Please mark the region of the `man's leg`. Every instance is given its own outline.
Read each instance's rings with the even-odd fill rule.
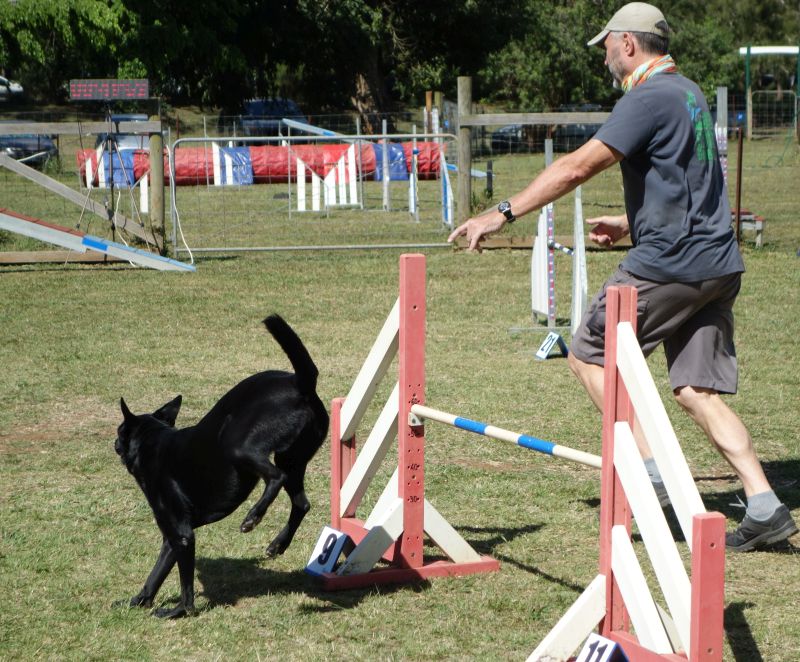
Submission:
[[[784,540],[797,532],[797,527],[787,507],[778,500],[768,482],[755,452],[751,437],[741,420],[722,400],[718,393],[711,389],[684,387],[675,390],[676,400],[705,433],[738,475],[743,485],[748,502],[746,517],[735,531],[726,534],[726,548],[736,551],[748,551]],[[597,408],[602,412],[604,384],[604,369],[600,366],[583,362],[571,353],[569,357],[569,365],[584,386]],[[652,453],[645,439],[637,420],[635,420],[633,431],[640,452],[650,473],[653,468],[656,474],[650,476],[662,506],[668,504],[668,496],[652,459]]]
[[[686,386],[675,391],[676,400],[702,430],[729,463],[740,479],[747,497],[769,491],[771,488],[755,452],[752,440],[746,428],[740,419],[725,403],[717,392],[711,389],[697,388]]]
[[[602,413],[604,401],[604,367],[584,362],[570,353],[568,359],[570,367],[581,382],[598,410]],[[652,457],[652,453],[639,424],[638,419],[635,419],[633,429],[634,438],[643,460],[647,461]]]

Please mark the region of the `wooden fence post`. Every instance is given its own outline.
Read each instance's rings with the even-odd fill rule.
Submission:
[[[457,220],[459,224],[470,218],[471,204],[471,127],[462,125],[461,118],[471,114],[472,98],[472,77],[462,76],[457,80],[458,90],[458,157],[457,161],[458,173],[457,204]]]

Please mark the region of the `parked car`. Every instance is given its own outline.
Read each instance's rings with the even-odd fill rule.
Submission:
[[[22,85],[16,82],[10,80],[0,75],[0,102],[12,101],[22,97],[24,91]]]
[[[245,102],[239,113],[228,115],[221,115],[219,123],[221,130],[243,136],[272,136],[287,132],[287,127],[283,126],[281,120],[286,117],[307,124],[308,120],[294,100],[282,98],[269,98],[267,99],[253,99]]]
[[[595,124],[577,124],[559,125],[553,133],[554,150],[566,152],[573,151],[590,140],[601,126],[601,123]],[[602,107],[597,104],[572,104],[562,106],[558,108],[558,112],[578,112],[582,113],[593,112],[602,112]]]
[[[118,150],[130,150],[134,149],[145,150],[149,149],[149,138],[148,134],[115,133],[102,133],[97,136],[95,144],[95,149],[101,145],[107,146],[106,142],[109,138]],[[111,115],[111,124],[123,121],[132,122],[144,122],[150,120],[147,114],[130,113],[128,114],[117,114]]]
[[[53,136],[40,134],[11,134],[3,135],[3,126],[12,123],[22,123],[17,121],[0,122],[0,151],[14,159],[33,167],[41,167],[51,159],[56,159],[59,153],[58,148]]]
[[[491,136],[491,148],[493,151],[506,152],[515,151],[521,148],[523,143],[523,125],[519,124],[511,124],[503,127],[494,131]]]

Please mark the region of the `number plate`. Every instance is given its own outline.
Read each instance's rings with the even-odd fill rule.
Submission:
[[[349,536],[328,526],[324,526],[305,569],[307,573],[318,576],[333,572],[342,553],[346,555],[352,550],[354,546]]]
[[[619,644],[593,632],[588,638],[575,662],[629,662],[627,657]]]

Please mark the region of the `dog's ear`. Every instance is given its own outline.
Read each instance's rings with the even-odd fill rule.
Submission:
[[[162,406],[162,407],[153,413],[153,416],[157,419],[174,427],[176,419],[180,409],[182,401],[182,396],[178,395],[176,398]]]
[[[123,398],[120,398],[120,405],[123,416],[126,422],[131,419],[136,417],[130,410],[125,402]]]

